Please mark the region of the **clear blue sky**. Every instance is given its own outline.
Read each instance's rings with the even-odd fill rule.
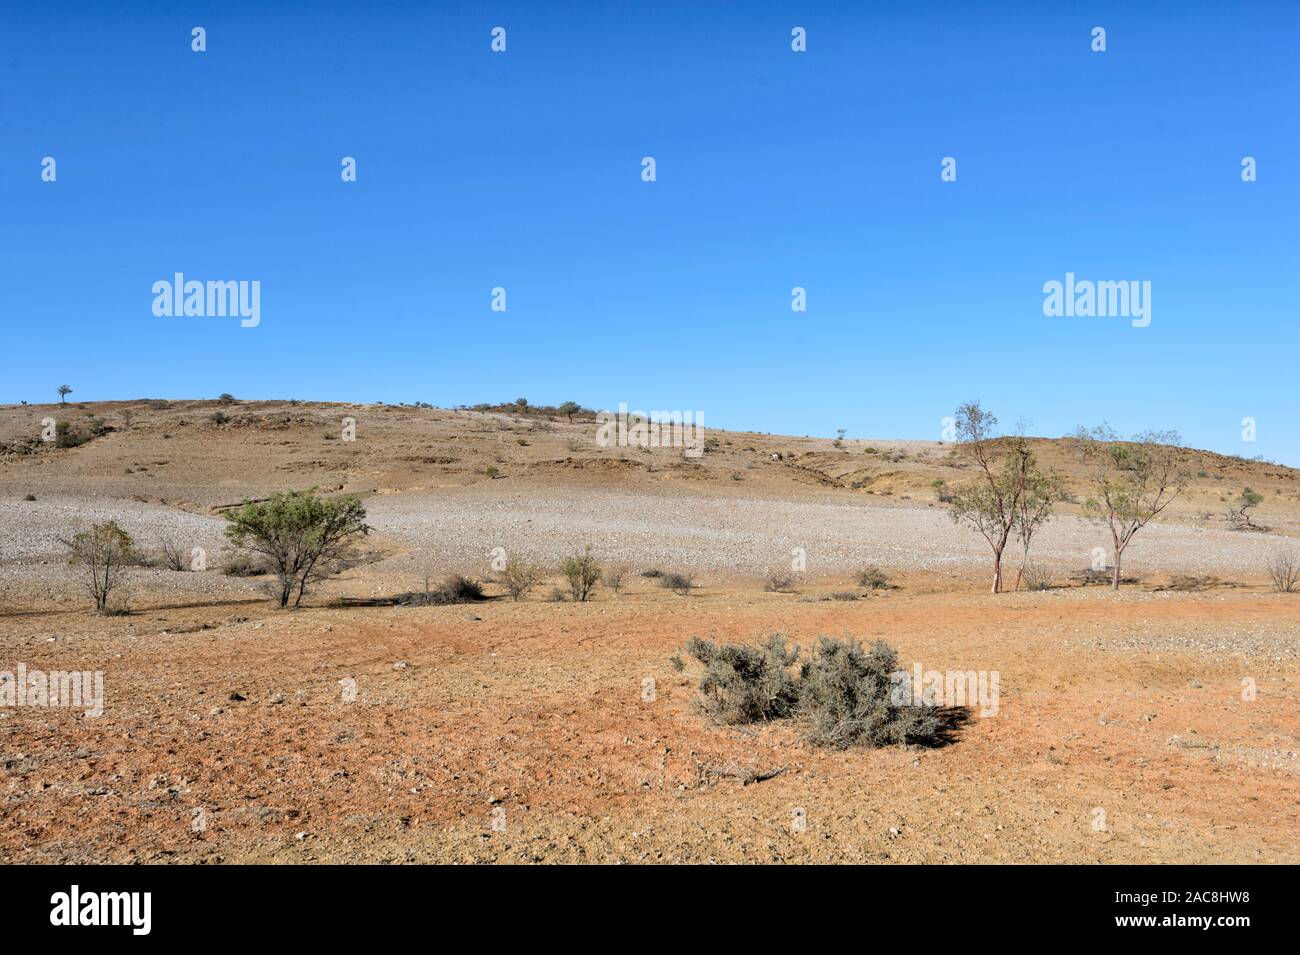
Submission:
[[[1024,416],[1039,435],[1106,420],[1120,432],[1176,427],[1194,445],[1300,465],[1300,299],[1300,7],[1293,3],[1195,4],[747,3],[291,4],[6,4],[0,38],[0,276],[5,359],[0,402],[49,401],[66,381],[78,399],[216,396],[465,404],[509,399],[704,411],[706,425],[798,434],[938,438],[941,417],[977,397],[1009,426]],[[1045,318],[1042,285],[1070,271],[1085,279],[1152,281],[1152,325],[1136,330],[1123,318]],[[243,329],[236,318],[155,318],[151,285],[180,271],[189,278],[260,280],[261,326]],[[958,182],[940,182],[941,157],[958,159]],[[794,25],[808,29],[808,53],[789,50]],[[807,288],[808,312],[791,313],[791,287]],[[359,181],[340,181],[341,157],[357,158]],[[1241,182],[1240,160],[1256,156],[1259,181]],[[492,54],[489,31],[506,27],[508,52]],[[507,288],[508,312],[489,310],[492,287]],[[1242,417],[1258,419],[1258,442],[1240,441]],[[658,182],[641,182],[641,157],[656,157]],[[1090,51],[1090,29],[1107,28],[1107,53]],[[194,25],[206,27],[208,52],[190,51]],[[57,159],[57,183],[40,181],[45,155]]]

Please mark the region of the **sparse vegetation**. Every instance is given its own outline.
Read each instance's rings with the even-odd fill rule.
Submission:
[[[795,591],[795,579],[793,575],[787,573],[779,572],[770,575],[767,579],[764,586],[764,590],[768,592],[789,593]]]
[[[245,554],[234,553],[228,556],[222,564],[221,573],[226,576],[239,577],[255,577],[264,575],[270,572],[268,566],[264,561]]]
[[[627,571],[625,567],[620,565],[606,569],[603,576],[603,580],[606,587],[616,594],[620,594]]]
[[[391,599],[393,603],[406,606],[440,606],[478,602],[487,599],[481,584],[477,581],[459,574],[450,574],[438,587],[430,588],[427,577],[422,590],[403,593]]]
[[[1050,571],[1042,565],[1030,562],[1023,565],[1021,572],[1024,583],[1029,591],[1046,591],[1052,589],[1052,577]]]
[[[1268,559],[1266,563],[1266,569],[1274,589],[1280,593],[1293,593],[1300,587],[1300,554],[1294,551],[1280,549],[1274,552]]]
[[[182,547],[172,539],[164,539],[160,545],[163,566],[167,569],[176,572],[182,572],[190,569],[186,553]]]
[[[663,574],[659,579],[662,588],[668,589],[680,596],[688,596],[696,585],[692,576],[677,572]]]
[[[588,546],[581,552],[576,552],[564,560],[561,570],[569,585],[570,593],[576,602],[585,602],[590,598],[601,575],[601,568]]]
[[[714,721],[730,726],[797,718],[805,737],[814,745],[843,748],[852,746],[939,742],[943,726],[937,707],[912,700],[909,693],[896,699],[893,676],[898,670],[896,653],[879,639],[866,649],[853,638],[835,639],[821,636],[812,654],[796,674],[791,671],[800,653],[798,645],[790,645],[785,634],[770,633],[756,646],[693,637],[684,648],[687,655],[703,665],[697,706]],[[674,656],[673,667],[681,672],[685,662]]]
[[[109,602],[113,592],[119,588],[134,558],[133,540],[114,520],[92,524],[89,529],[78,533],[69,540],[61,540],[68,553],[69,564],[81,570],[85,585],[94,602],[96,611],[102,614],[121,609],[122,605],[111,607]]]
[[[66,404],[66,396],[74,391],[70,386],[64,384],[57,387],[57,392],[60,397],[60,404]]]
[[[1249,487],[1245,487],[1234,503],[1226,510],[1225,517],[1233,530],[1244,531],[1263,531],[1268,529],[1253,523],[1250,511],[1264,501],[1263,496]]]
[[[517,601],[528,594],[542,578],[541,570],[523,559],[512,556],[507,560],[504,570],[501,572],[500,581],[513,600]]]
[[[871,565],[858,572],[856,579],[858,586],[870,590],[886,589],[890,586],[888,575],[877,566]]]

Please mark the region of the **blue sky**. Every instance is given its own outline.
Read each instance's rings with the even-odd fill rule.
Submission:
[[[1300,465],[1298,370],[1300,7],[1287,3],[1206,4],[796,3],[264,4],[9,5],[0,37],[0,243],[4,362],[0,402],[50,401],[65,381],[80,399],[216,396],[463,404],[503,400],[703,411],[707,425],[797,434],[938,438],[941,418],[974,397],[1010,425],[1022,417],[1047,436],[1105,420],[1121,432],[1176,427],[1193,445]],[[154,317],[152,284],[179,271],[194,279],[261,281],[261,325],[243,329],[236,318]],[[1152,324],[1134,329],[1126,318],[1044,317],[1042,284],[1071,271],[1084,279],[1152,282]],[[341,157],[357,158],[358,182],[340,181]],[[1257,158],[1258,182],[1241,182],[1241,157]],[[490,52],[492,26],[507,28],[507,52]],[[807,28],[808,52],[791,52],[790,29]],[[808,311],[791,312],[791,287],[807,288]],[[957,158],[957,182],[940,182],[942,157]],[[191,52],[191,27],[206,28],[208,52]],[[508,312],[489,310],[494,286],[507,289]],[[1107,52],[1091,52],[1092,27],[1107,28]],[[641,157],[656,157],[657,182],[641,181]],[[41,182],[42,157],[57,159],[57,182]],[[1257,419],[1258,441],[1240,440],[1245,416]]]

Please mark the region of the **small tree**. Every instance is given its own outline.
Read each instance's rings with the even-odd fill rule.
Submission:
[[[1226,518],[1235,530],[1256,530],[1261,528],[1254,524],[1249,511],[1260,504],[1264,499],[1262,495],[1246,486],[1232,506],[1227,510]]]
[[[601,569],[588,545],[581,554],[576,552],[563,562],[562,571],[569,585],[574,600],[584,602],[588,600],[601,574]]]
[[[1085,512],[1096,522],[1109,528],[1112,538],[1113,561],[1112,590],[1119,590],[1122,555],[1135,534],[1165,509],[1186,485],[1189,476],[1179,465],[1180,436],[1175,432],[1147,432],[1122,442],[1106,424],[1093,429],[1080,428],[1076,435],[1083,443],[1085,459],[1090,464],[1093,493],[1085,503]]]
[[[978,402],[967,402],[956,410],[956,426],[958,449],[981,470],[976,482],[953,492],[948,511],[954,522],[968,526],[980,533],[990,545],[993,555],[992,593],[1001,592],[1003,583],[1002,558],[1008,540],[1017,527],[1026,494],[1044,480],[1035,466],[1034,457],[1023,437],[996,438],[997,418],[981,408]]]
[[[66,404],[66,396],[74,391],[70,386],[63,384],[58,387],[57,392],[61,398],[61,403]]]
[[[1025,574],[1032,540],[1038,528],[1049,520],[1055,503],[1060,499],[1063,488],[1061,478],[1055,473],[1044,474],[1034,471],[1030,476],[1025,489],[1016,507],[1013,530],[1013,534],[1021,545],[1022,553],[1014,588],[1017,592]]]
[[[285,608],[296,590],[295,607],[299,606],[308,585],[336,571],[349,554],[353,543],[371,529],[364,522],[365,510],[355,495],[332,498],[317,497],[313,490],[279,493],[264,503],[245,502],[239,509],[225,515],[228,522],[226,537],[234,546],[264,557],[277,577],[277,605]]]
[[[94,601],[97,612],[104,613],[108,611],[108,602],[111,594],[123,580],[132,557],[133,539],[112,520],[106,522],[93,524],[89,530],[79,532],[70,540],[60,540],[69,553],[69,564],[82,568],[87,589]]]
[[[569,422],[572,422],[573,415],[580,410],[580,406],[575,401],[566,401],[557,408],[558,412],[567,416]]]

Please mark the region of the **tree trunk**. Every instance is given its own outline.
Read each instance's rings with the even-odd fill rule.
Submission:
[[[1112,580],[1112,591],[1118,591],[1120,582],[1120,574],[1122,551],[1117,549],[1115,552],[1115,559]]]
[[[1001,592],[1002,576],[1001,562],[1002,558],[1001,552],[994,555],[994,573],[991,593],[996,594]]]

